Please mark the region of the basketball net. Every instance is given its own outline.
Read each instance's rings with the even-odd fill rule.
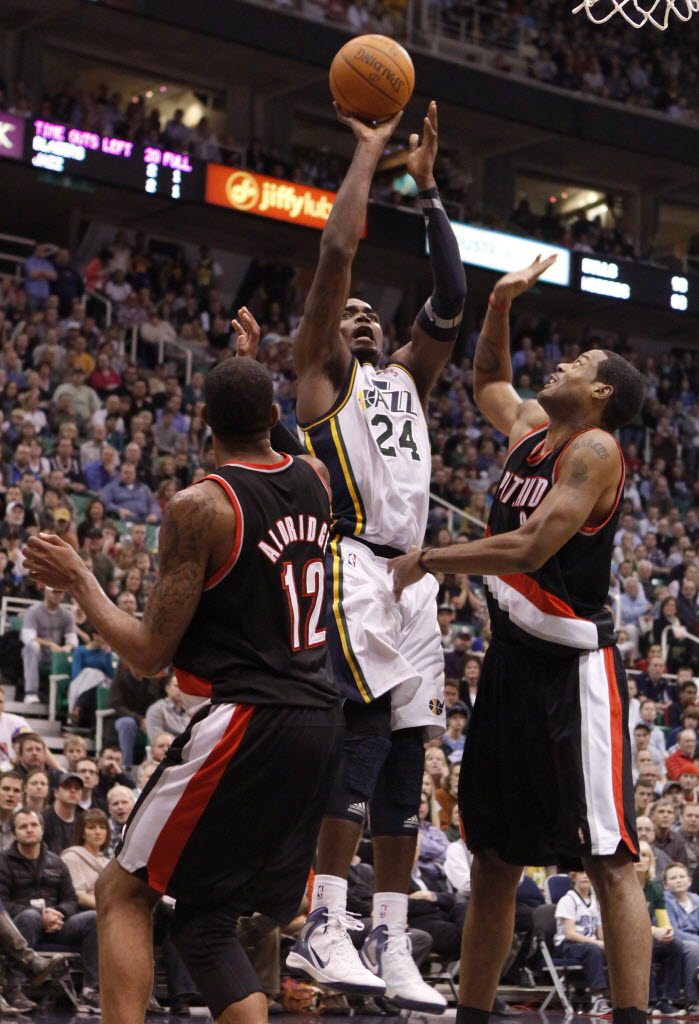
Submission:
[[[699,9],[699,0],[583,0],[573,10],[574,15],[584,10],[590,20],[596,24],[603,24],[616,15],[621,15],[632,28],[638,29],[649,23],[663,32],[668,28],[671,14],[675,16],[681,21],[688,22]]]

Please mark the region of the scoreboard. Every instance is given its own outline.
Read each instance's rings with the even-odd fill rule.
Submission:
[[[37,119],[33,123],[33,133],[27,141],[30,150],[29,159],[33,167],[58,174],[74,175],[119,187],[128,187],[153,195],[173,200],[202,201],[204,196],[205,164],[186,154],[173,152],[156,145],[142,144],[57,123]]]

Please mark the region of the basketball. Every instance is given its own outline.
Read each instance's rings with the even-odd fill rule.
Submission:
[[[409,54],[402,46],[386,36],[371,34],[356,37],[342,47],[335,56],[331,65],[329,76],[330,89],[334,99],[344,113],[353,115],[365,120],[379,121],[393,116],[405,107],[413,92],[415,78],[413,65]]]

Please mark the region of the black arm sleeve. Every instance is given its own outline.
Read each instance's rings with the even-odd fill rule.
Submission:
[[[418,314],[417,321],[424,332],[438,341],[450,343],[457,337],[462,317],[466,294],[466,277],[456,238],[440,200],[437,188],[432,188],[419,193],[418,201],[424,216],[429,246],[434,285],[433,293]]]
[[[279,421],[271,428],[270,435],[271,447],[276,451],[283,454],[289,454],[295,456],[307,453],[300,441]]]

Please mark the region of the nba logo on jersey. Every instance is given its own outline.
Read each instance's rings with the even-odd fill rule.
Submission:
[[[357,558],[355,552],[350,552],[347,557],[348,564],[352,567],[356,567],[357,562]]]

